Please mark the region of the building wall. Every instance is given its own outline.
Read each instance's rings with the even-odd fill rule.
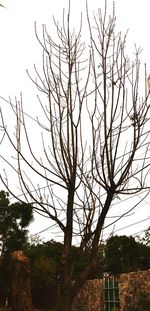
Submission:
[[[130,305],[136,305],[141,294],[145,294],[150,298],[150,270],[146,270],[148,271],[143,271],[127,273],[122,274],[118,276],[119,286],[120,311],[127,311]],[[78,293],[74,300],[72,311],[104,311],[103,294],[103,280],[91,280],[86,282]]]

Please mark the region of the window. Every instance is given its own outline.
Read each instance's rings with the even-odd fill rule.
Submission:
[[[119,294],[118,281],[117,277],[113,276],[108,276],[110,277],[105,277],[103,280],[104,299],[104,311],[119,311]]]

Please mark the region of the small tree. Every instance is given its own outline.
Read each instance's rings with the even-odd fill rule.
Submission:
[[[10,268],[11,253],[16,250],[24,250],[27,246],[28,239],[27,232],[28,234],[27,228],[33,219],[33,212],[32,207],[25,203],[17,202],[11,204],[9,198],[9,193],[4,191],[0,191],[0,251],[1,255],[0,270],[0,305],[4,305],[9,295],[10,281],[10,277],[11,273]]]
[[[17,202],[10,204],[9,198],[9,194],[8,193],[4,191],[0,191],[0,246],[1,256],[4,257],[5,255],[9,255],[12,251],[17,250],[23,250],[27,243],[27,233],[28,233],[27,229],[26,229],[33,220],[33,212],[32,208],[29,204],[18,202]]]
[[[146,246],[150,246],[150,227],[149,227],[145,230],[144,231],[144,236],[142,237],[138,236],[136,237],[138,241],[146,245]]]
[[[140,49],[135,49],[135,60],[131,63],[126,55],[126,36],[122,38],[120,33],[116,34],[116,19],[114,9],[111,17],[107,15],[107,8],[105,3],[104,14],[100,9],[94,17],[94,28],[90,19],[87,6],[87,18],[89,29],[89,39],[88,43],[82,43],[81,37],[82,31],[82,19],[80,25],[80,31],[76,34],[71,28],[71,17],[70,4],[66,20],[64,13],[62,27],[54,20],[58,38],[54,41],[44,25],[42,40],[39,36],[35,27],[37,39],[43,50],[43,75],[35,68],[37,79],[35,80],[30,77],[42,95],[37,97],[44,115],[36,120],[42,132],[37,142],[42,142],[42,147],[40,151],[33,151],[34,144],[27,128],[26,117],[24,113],[22,99],[16,102],[16,128],[15,141],[8,129],[2,113],[2,127],[6,135],[16,152],[17,158],[17,165],[10,163],[11,167],[17,172],[21,189],[25,197],[37,212],[49,218],[60,231],[63,238],[63,249],[61,257],[61,263],[59,281],[59,298],[58,311],[69,311],[74,297],[78,290],[86,279],[90,278],[96,268],[98,248],[101,234],[104,227],[106,217],[113,203],[125,195],[132,196],[148,188],[146,182],[146,177],[149,170],[148,156],[149,148],[149,130],[147,126],[149,107],[147,103],[148,96],[145,88],[141,98],[139,95],[140,63],[139,59]],[[75,263],[80,257],[85,248],[90,246],[89,260],[78,277],[74,279],[73,274]],[[80,246],[77,258],[71,258],[71,246],[76,240]],[[5,186],[9,189],[7,175],[1,177]],[[130,210],[140,203],[134,200]],[[121,213],[120,219],[125,214]],[[39,133],[36,132],[36,140]]]

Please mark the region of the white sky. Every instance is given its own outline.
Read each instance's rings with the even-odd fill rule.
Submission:
[[[27,76],[26,69],[32,71],[34,63],[40,64],[41,60],[41,50],[35,38],[34,31],[34,21],[37,21],[39,32],[41,29],[41,24],[47,24],[48,31],[53,32],[52,15],[61,21],[62,9],[67,6],[68,2],[67,0],[1,0],[1,2],[7,9],[0,8],[0,91],[0,95],[6,98],[10,95],[12,98],[16,95],[18,96],[21,91],[23,92],[24,100],[24,110],[31,113],[33,108],[31,104],[32,101],[36,102],[36,90]],[[134,43],[143,48],[142,61],[147,63],[148,72],[150,69],[150,45],[149,40],[150,0],[116,0],[116,12],[118,29],[124,32],[129,29],[127,44],[132,59]],[[137,222],[150,216],[149,207],[149,198],[143,203],[142,214],[139,207],[132,219],[126,220],[124,222],[117,225],[118,229],[134,222]],[[72,14],[74,25],[78,27],[79,23],[80,11],[85,12],[85,0],[71,0]],[[145,221],[127,229],[121,230],[115,233],[122,234],[130,234],[135,233],[149,226],[149,221]],[[43,229],[50,224],[41,219],[31,226],[31,232],[35,233]],[[105,0],[89,0],[89,11],[95,10],[103,4]],[[50,232],[48,230],[43,236],[55,239],[55,236],[50,236]],[[108,0],[108,9],[112,7],[112,0]],[[0,102],[2,107],[7,104],[1,101]]]

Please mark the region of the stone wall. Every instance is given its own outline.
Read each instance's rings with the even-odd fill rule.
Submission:
[[[128,307],[132,305],[136,306],[140,297],[142,294],[147,296],[150,301],[150,270],[145,271],[133,272],[126,274],[128,273],[121,274],[119,277],[119,291],[120,307],[120,311],[125,311],[129,308]]]
[[[146,270],[148,271],[143,271],[127,273],[122,274],[118,276],[119,286],[120,311],[127,311],[129,306],[134,305],[135,307],[137,303],[141,294],[148,296],[150,300],[150,270]],[[85,283],[82,288],[77,295],[74,300],[72,311],[104,311],[103,294],[103,280],[90,280]],[[145,311],[150,311],[150,307],[149,309]]]
[[[102,280],[96,280],[90,280],[85,283],[80,290],[74,300],[72,311],[103,311],[103,284]]]

